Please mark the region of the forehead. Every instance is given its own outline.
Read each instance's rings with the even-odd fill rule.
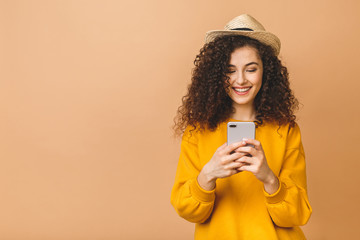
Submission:
[[[259,64],[263,63],[262,62],[257,50],[258,49],[256,49],[252,47],[247,46],[239,48],[238,48],[234,50],[231,54],[229,63],[232,65],[244,65],[251,62],[255,62]]]

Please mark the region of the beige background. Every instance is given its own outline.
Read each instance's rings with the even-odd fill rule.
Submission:
[[[359,110],[360,5],[358,0],[308,1],[279,0],[275,1],[217,1],[201,0],[163,1],[159,0],[119,1],[100,0],[16,1],[0,2],[0,217],[0,240],[27,239],[192,239],[194,225],[178,217],[169,202],[179,151],[179,141],[171,138],[172,120],[189,83],[193,60],[203,44],[205,31],[222,28],[232,18],[242,13],[248,13],[254,16],[282,40],[281,58],[289,69],[293,90],[303,105],[298,115],[307,157],[309,196],[314,212],[307,226],[303,227],[308,239],[355,239],[358,235],[360,207]]]

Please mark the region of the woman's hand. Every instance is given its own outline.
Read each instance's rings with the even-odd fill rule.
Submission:
[[[276,192],[279,188],[279,184],[278,179],[269,167],[262,147],[260,142],[256,140],[252,139],[243,139],[243,145],[250,144],[255,147],[249,146],[243,146],[236,149],[235,151],[244,154],[244,156],[240,157],[236,162],[244,164],[236,170],[241,171],[248,171],[254,174],[258,180],[264,183],[264,188],[267,193],[272,194]]]
[[[211,159],[203,168],[197,178],[199,184],[203,189],[207,190],[211,190],[215,188],[216,178],[223,178],[228,177],[235,174],[239,172],[237,169],[243,166],[243,163],[236,161],[245,155],[245,153],[239,152],[233,152],[240,147],[243,147],[247,144],[243,142],[239,142],[230,145],[224,144],[218,148]]]

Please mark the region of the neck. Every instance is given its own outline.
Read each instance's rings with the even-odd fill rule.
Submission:
[[[252,104],[250,105],[245,105],[247,106],[241,105],[233,105],[233,106],[235,110],[232,114],[231,117],[233,119],[243,121],[255,121],[256,119],[256,113],[255,108]]]

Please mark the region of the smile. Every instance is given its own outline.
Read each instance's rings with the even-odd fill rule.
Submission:
[[[247,87],[243,88],[233,88],[233,90],[234,90],[236,94],[240,95],[244,95],[248,93],[251,88],[252,87]]]

